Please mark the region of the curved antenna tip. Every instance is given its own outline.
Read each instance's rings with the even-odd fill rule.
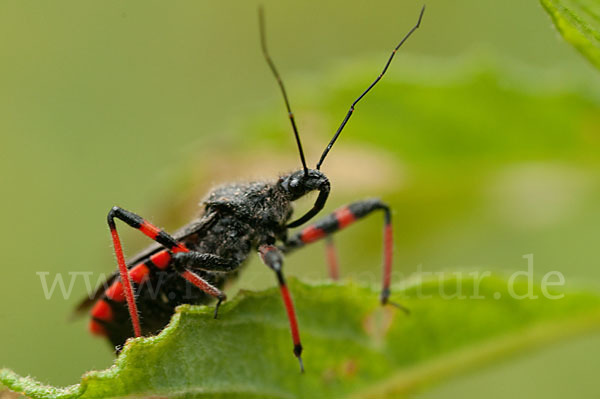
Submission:
[[[289,101],[285,87],[277,69],[276,68],[274,63],[271,58],[267,47],[265,22],[264,13],[262,5],[259,5],[258,11],[259,15],[259,29],[261,46],[264,57],[270,69],[276,80],[282,94],[286,109],[287,109],[288,115],[293,131],[305,176],[308,176],[308,170],[298,130],[292,110]]]
[[[424,4],[420,12],[420,13],[417,24],[416,26],[419,27],[423,16],[426,8],[426,5]]]
[[[328,144],[322,154],[316,166],[316,170],[319,170],[329,152],[354,112],[357,104],[381,79],[386,72],[394,57],[394,56],[398,50],[420,25],[425,9],[425,5],[423,5],[422,9],[421,9],[417,23],[413,26],[392,51],[381,73],[376,78],[354,101],[351,105],[349,110],[336,131],[333,137]]]

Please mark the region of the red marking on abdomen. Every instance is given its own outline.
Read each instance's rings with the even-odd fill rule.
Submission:
[[[119,281],[115,281],[105,292],[106,297],[107,297],[112,300],[117,302],[121,302],[125,301],[125,296],[123,286],[121,282]]]
[[[318,228],[314,226],[310,226],[302,230],[300,238],[303,243],[310,243],[322,238],[326,235],[326,232],[322,229]]]
[[[342,229],[351,224],[356,220],[355,216],[347,206],[340,209],[339,209],[334,213],[337,220],[339,229]]]
[[[165,269],[169,264],[171,260],[171,255],[167,250],[163,250],[149,257],[151,261],[157,268],[161,269]]]
[[[113,317],[113,312],[110,304],[105,301],[101,299],[99,299],[91,310],[91,314],[94,318],[105,321],[112,321]]]
[[[138,284],[140,284],[146,280],[148,278],[150,270],[149,269],[144,263],[137,265],[131,269],[130,268],[129,273],[131,280]]]
[[[146,221],[145,221],[140,225],[139,229],[142,233],[153,239],[155,239],[158,235],[160,233],[160,229],[157,227]]]
[[[102,325],[98,322],[92,319],[89,323],[88,325],[88,329],[92,334],[105,336],[107,335],[106,331]]]

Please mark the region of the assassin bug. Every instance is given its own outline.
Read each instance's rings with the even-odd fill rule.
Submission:
[[[304,225],[322,210],[330,193],[330,181],[320,169],[326,157],[353,113],[356,105],[377,83],[386,72],[397,50],[420,25],[426,7],[422,7],[416,24],[395,47],[380,74],[354,102],[313,170],[307,167],[299,135],[284,85],[267,49],[263,11],[259,8],[259,23],[262,52],[281,90],[299,152],[302,168],[286,175],[273,182],[257,182],[228,184],[215,189],[203,200],[201,215],[172,235],[158,228],[140,216],[116,206],[110,210],[107,217],[119,269],[88,298],[79,305],[78,312],[91,307],[90,331],[95,334],[106,336],[115,347],[120,348],[128,338],[157,333],[167,325],[176,306],[184,303],[204,304],[216,299],[214,317],[217,318],[219,305],[227,298],[222,289],[226,282],[236,276],[251,251],[257,250],[263,262],[275,273],[290,324],[294,353],[303,372],[301,341],[294,306],[283,275],[283,255],[326,237],[375,211],[382,211],[384,215],[384,239],[383,284],[380,300],[384,305],[389,303],[392,260],[392,238],[391,213],[388,205],[378,199],[371,199],[355,202],[340,209],[288,237],[288,229]],[[126,263],[115,223],[117,219],[138,230],[156,242]],[[312,191],[318,191],[318,196],[312,208],[299,218],[290,222],[293,211],[292,203]]]

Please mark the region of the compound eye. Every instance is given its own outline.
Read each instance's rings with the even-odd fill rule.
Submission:
[[[294,200],[298,198],[303,195],[306,191],[305,183],[301,177],[297,176],[290,176],[287,181],[287,184],[284,184],[284,188],[291,194]]]

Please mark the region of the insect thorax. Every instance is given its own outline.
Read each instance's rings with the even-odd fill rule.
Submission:
[[[278,235],[285,226],[292,213],[292,206],[288,195],[279,184],[271,182],[248,182],[227,184],[216,188],[206,197],[203,203],[207,211],[214,209],[220,212],[231,213],[242,220],[249,222],[258,230],[264,230],[265,234],[271,229]]]

